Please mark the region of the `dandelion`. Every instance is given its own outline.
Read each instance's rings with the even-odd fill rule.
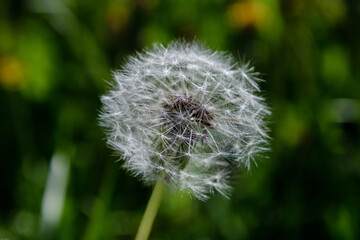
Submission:
[[[195,42],[187,43],[176,41],[165,47],[160,44],[155,44],[152,49],[148,49],[128,59],[127,63],[121,70],[114,73],[115,83],[112,90],[102,97],[103,109],[101,116],[101,124],[107,128],[108,144],[123,157],[124,167],[147,184],[157,183],[154,191],[162,191],[165,184],[205,201],[216,191],[228,198],[230,188],[228,181],[231,173],[240,165],[250,169],[256,156],[265,150],[268,137],[264,119],[270,112],[265,105],[262,97],[256,95],[260,90],[257,84],[259,80],[258,75],[249,64],[238,65],[232,56],[219,52],[214,52]]]

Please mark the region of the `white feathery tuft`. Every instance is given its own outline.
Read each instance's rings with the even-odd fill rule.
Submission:
[[[259,79],[250,64],[238,65],[232,56],[219,52],[212,52],[197,42],[187,43],[176,41],[165,47],[160,44],[155,44],[152,49],[146,50],[131,57],[123,68],[113,74],[115,82],[112,89],[102,97],[103,106],[100,123],[107,128],[108,143],[124,160],[124,167],[150,185],[160,179],[188,193],[204,201],[215,191],[227,197],[230,189],[228,179],[235,168],[242,165],[249,169],[255,157],[266,149],[268,138],[264,118],[271,113],[265,105],[262,97],[256,95],[260,90],[257,83]]]

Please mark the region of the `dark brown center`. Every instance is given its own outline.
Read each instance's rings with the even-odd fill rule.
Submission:
[[[172,163],[180,169],[185,168],[190,159],[191,154],[194,148],[199,141],[202,143],[207,140],[207,128],[211,128],[213,127],[212,123],[213,117],[210,111],[200,102],[191,96],[168,96],[165,102],[162,103],[162,111],[163,113],[161,117],[160,135],[161,137],[156,139],[156,146],[162,156],[161,158],[155,158],[161,161],[165,161],[168,163]]]
[[[211,122],[213,118],[209,110],[208,110],[197,100],[191,96],[187,97],[185,96],[171,96],[167,98],[167,102],[164,102],[162,106],[164,111],[163,118],[164,122],[163,126],[167,136],[171,136],[172,139],[181,139],[185,141],[194,146],[194,144],[198,141],[200,137],[205,137],[204,132],[206,127],[212,128]]]

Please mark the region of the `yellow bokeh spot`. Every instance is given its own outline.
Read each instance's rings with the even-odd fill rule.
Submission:
[[[248,1],[242,1],[240,2],[236,2],[229,7],[227,13],[230,26],[234,28],[259,28],[265,23],[267,16],[267,6],[260,2]]]
[[[20,60],[13,56],[3,56],[1,57],[0,58],[0,83],[4,88],[9,89],[19,89],[23,84],[25,80],[25,75],[24,66],[22,62]]]
[[[117,34],[123,32],[127,27],[128,26],[131,13],[130,9],[126,6],[121,4],[111,4],[108,8],[106,12],[106,21],[109,28],[111,32]]]

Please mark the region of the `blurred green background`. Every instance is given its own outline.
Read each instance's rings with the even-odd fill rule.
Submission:
[[[205,203],[167,190],[154,225],[150,239],[360,239],[360,1],[356,0],[212,0],[136,0],[81,1],[77,0],[2,0],[0,8],[0,170],[0,239],[133,239],[151,191],[124,171],[111,151],[105,145],[103,129],[97,125],[101,106],[99,97],[106,92],[111,81],[111,71],[120,67],[129,55],[157,41],[166,44],[175,38],[198,39],[214,49],[229,51],[240,59],[250,60],[266,81],[260,84],[273,113],[269,122],[271,130],[271,151],[249,174],[243,169],[232,183],[234,187],[230,201],[217,194]]]

